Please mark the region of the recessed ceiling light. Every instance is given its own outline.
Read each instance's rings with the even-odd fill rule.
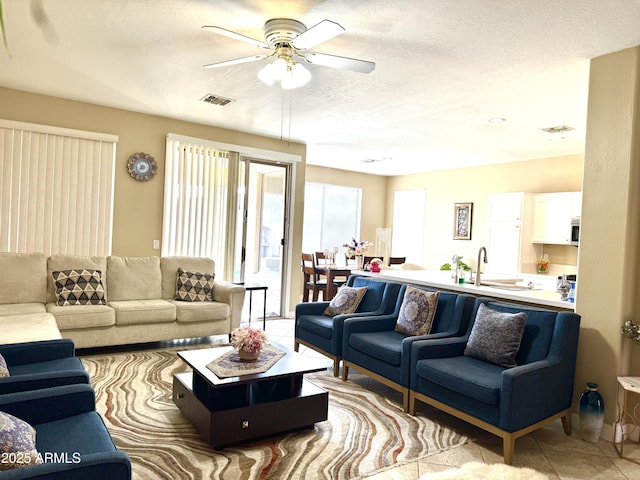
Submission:
[[[492,117],[487,121],[490,123],[496,124],[499,123],[503,123],[507,121],[506,118],[500,117]]]

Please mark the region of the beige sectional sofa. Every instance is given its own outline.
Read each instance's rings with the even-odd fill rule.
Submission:
[[[212,259],[199,257],[87,257],[67,255],[56,255],[0,253],[0,328],[3,333],[0,343],[54,338],[71,338],[79,348],[138,343],[223,334],[228,334],[240,324],[245,292],[244,287],[215,279],[212,301],[187,302],[176,300],[176,284],[178,267],[189,272],[215,273],[215,264]],[[59,305],[52,274],[55,270],[100,270],[106,305]]]

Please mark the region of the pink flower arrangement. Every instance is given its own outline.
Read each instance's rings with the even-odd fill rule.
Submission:
[[[350,259],[354,256],[364,255],[368,252],[370,247],[374,245],[370,242],[366,241],[358,241],[353,237],[351,242],[343,245],[346,249],[346,253]]]
[[[248,352],[255,353],[259,352],[265,344],[267,340],[266,333],[262,330],[249,327],[238,327],[231,332],[231,345],[238,350],[242,349]]]

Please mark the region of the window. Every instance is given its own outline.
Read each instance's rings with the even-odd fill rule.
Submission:
[[[0,120],[0,251],[23,253],[38,252],[46,254],[111,255],[111,249],[116,136],[89,132]]]
[[[310,253],[341,246],[348,242],[352,237],[359,238],[361,214],[361,189],[356,188],[307,182],[305,186],[305,200],[303,238],[303,251]]]

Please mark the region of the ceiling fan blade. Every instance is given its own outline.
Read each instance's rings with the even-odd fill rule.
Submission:
[[[292,42],[293,46],[297,49],[307,50],[317,45],[345,32],[345,30],[342,26],[335,22],[325,19],[296,37]]]
[[[375,68],[376,64],[373,62],[351,58],[319,53],[308,53],[304,58],[308,63],[329,67],[348,70],[361,73],[371,73]]]
[[[268,55],[253,55],[255,56],[244,57],[232,60],[231,60],[204,65],[203,64],[203,68],[215,68],[229,66],[234,65],[256,61],[262,60],[268,57]]]
[[[235,32],[216,26],[208,26],[206,25],[201,27],[210,31],[214,33],[245,42],[258,47],[266,48],[266,49],[270,48],[268,44],[263,41],[258,40]]]

